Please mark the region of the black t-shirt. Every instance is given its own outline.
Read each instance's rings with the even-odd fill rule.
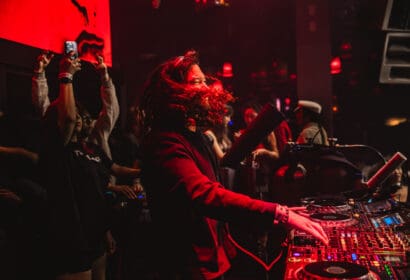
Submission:
[[[55,107],[50,107],[44,119],[44,131],[43,146],[41,150],[39,162],[41,173],[42,183],[47,190],[50,217],[49,224],[50,244],[53,251],[63,254],[80,255],[86,254],[90,255],[99,254],[103,238],[108,226],[108,210],[104,195],[104,189],[107,185],[109,180],[109,173],[112,163],[99,146],[91,143],[70,143],[64,146],[57,122],[57,111]]]

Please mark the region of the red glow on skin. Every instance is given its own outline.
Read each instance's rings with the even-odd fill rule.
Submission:
[[[291,75],[289,76],[291,80],[296,80],[297,76],[296,74],[292,73],[293,74],[289,74]]]
[[[218,81],[216,81],[216,82],[212,84],[213,89],[218,92],[219,92],[223,91],[223,87],[222,82]]]
[[[20,0],[12,1],[0,1],[0,10],[2,14],[0,18],[0,38],[12,41],[37,48],[47,50],[61,54],[63,51],[64,41],[68,40],[73,41],[84,31],[95,35],[104,41],[103,55],[105,64],[112,66],[111,34],[110,25],[110,11],[109,0],[78,0],[77,2],[80,7],[84,8],[81,13],[79,8],[74,5],[72,1],[36,0],[38,1]]]
[[[329,73],[333,74],[337,74],[341,73],[342,65],[341,66],[341,61],[339,57],[334,57],[336,58],[333,58],[330,64],[331,72]]]

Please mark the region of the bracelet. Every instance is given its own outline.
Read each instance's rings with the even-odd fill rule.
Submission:
[[[60,83],[66,84],[74,82],[72,80],[72,79],[65,77],[63,77],[59,79]]]
[[[40,72],[34,71],[34,77],[41,79],[44,79],[45,77],[45,72]]]
[[[59,73],[58,77],[59,79],[66,78],[67,78],[71,80],[73,79],[73,74],[66,72],[61,72],[63,73]]]
[[[285,206],[279,205],[278,205],[275,213],[274,224],[279,224],[279,223],[283,224],[287,224],[289,219],[289,208]]]

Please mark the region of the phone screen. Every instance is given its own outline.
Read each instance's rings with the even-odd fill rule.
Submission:
[[[66,41],[64,47],[65,54],[68,54],[73,52],[73,56],[72,54],[71,59],[74,59],[78,57],[78,52],[77,45],[76,41]]]

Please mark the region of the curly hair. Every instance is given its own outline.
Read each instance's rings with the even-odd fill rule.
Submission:
[[[188,119],[194,119],[198,126],[210,126],[221,122],[225,111],[225,104],[234,100],[233,95],[221,87],[213,86],[198,88],[189,87],[186,82],[186,75],[191,67],[196,64],[199,65],[198,55],[196,51],[190,50],[183,56],[173,58],[159,65],[153,72],[145,84],[140,106],[144,116],[143,121],[144,132],[155,126],[170,127],[174,128],[183,126],[187,123]],[[217,80],[215,77],[207,76],[207,81],[215,82]],[[203,100],[207,99],[207,106],[205,106]]]

